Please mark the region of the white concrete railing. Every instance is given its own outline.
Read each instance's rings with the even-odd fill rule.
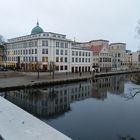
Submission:
[[[0,98],[0,137],[1,137],[5,140],[72,140],[60,132],[56,130],[50,126],[38,119],[32,115],[26,112],[12,103],[1,97]]]

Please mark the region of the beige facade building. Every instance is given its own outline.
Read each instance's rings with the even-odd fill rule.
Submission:
[[[136,69],[134,68],[139,69],[140,67],[140,51],[136,51],[138,52],[133,52],[132,55],[132,68],[133,68]]]
[[[124,43],[111,43],[109,46],[109,51],[112,57],[112,70],[122,70],[128,68],[128,63],[129,59],[127,54],[126,53],[126,44]]]
[[[93,53],[93,55],[92,64],[95,69],[100,72],[104,72],[111,71],[112,63],[111,58],[112,58],[109,52],[109,41],[107,40],[93,40],[89,42],[80,43],[76,43],[79,45],[80,44],[82,46],[90,48]]]

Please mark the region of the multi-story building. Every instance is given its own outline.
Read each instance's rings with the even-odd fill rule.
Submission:
[[[105,40],[93,40],[89,42],[79,43],[76,44],[82,46],[89,48],[91,49],[89,50],[91,50],[93,54],[92,65],[97,71],[105,72],[106,71],[111,71],[112,63],[111,58],[112,58],[109,52],[108,47],[109,41]]]
[[[127,58],[126,53],[126,44],[124,43],[111,43],[109,46],[109,51],[112,57],[112,70],[117,70],[126,69],[127,61],[127,60],[126,56]]]
[[[4,52],[4,46],[2,45],[0,45],[0,66],[3,65]]]
[[[84,71],[89,70],[91,66],[91,62],[89,59],[91,58],[91,54],[90,50],[82,48],[78,48],[72,47],[72,41],[66,38],[66,35],[56,33],[48,32],[44,32],[42,28],[40,27],[38,21],[36,27],[33,28],[30,35],[23,36],[11,39],[8,40],[7,47],[7,65],[12,67],[21,68],[24,70],[31,71],[35,71],[37,67],[37,69],[41,69],[45,71],[50,70],[48,71],[52,71],[54,70],[60,72],[71,72],[71,71],[75,72],[80,70]],[[81,68],[77,67],[76,69],[77,64],[81,66]],[[80,53],[85,55],[80,56]],[[77,52],[79,56],[77,58]],[[76,56],[76,58],[73,57]]]
[[[132,68],[136,68],[136,69],[140,68],[140,51],[136,51],[138,52],[132,52]]]
[[[72,58],[71,65],[71,72],[89,72],[91,70],[92,66],[92,56],[93,56],[92,52],[89,48],[85,47],[77,46],[72,46],[71,52],[70,56],[71,54],[71,60]]]
[[[111,71],[112,64],[112,60],[111,60],[112,58],[110,54],[108,49],[109,45],[109,41],[107,40],[92,40],[94,41],[90,41],[90,45],[91,49],[92,50],[94,55],[93,56],[93,66],[97,66],[97,61],[98,63],[99,71],[104,72]]]

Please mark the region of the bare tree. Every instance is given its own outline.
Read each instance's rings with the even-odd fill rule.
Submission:
[[[126,101],[132,99],[134,99],[135,96],[140,93],[140,88],[134,88],[130,89],[130,92],[126,94],[125,93],[123,97],[126,98]]]
[[[135,138],[128,135],[129,136],[118,136],[119,140],[137,140]]]
[[[4,139],[0,134],[0,140],[4,140]]]

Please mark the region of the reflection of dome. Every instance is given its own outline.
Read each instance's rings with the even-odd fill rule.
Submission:
[[[31,32],[31,34],[35,34],[42,33],[44,32],[42,28],[39,26],[39,22],[38,21],[36,27],[33,28]]]

